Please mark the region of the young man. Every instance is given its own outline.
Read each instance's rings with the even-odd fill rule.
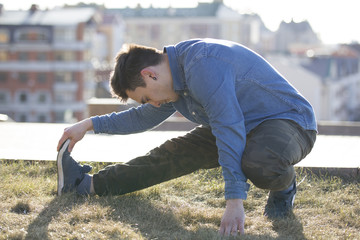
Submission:
[[[123,194],[141,189],[202,169],[221,166],[225,183],[226,208],[221,223],[219,233],[225,235],[243,233],[245,217],[243,203],[249,189],[248,178],[257,187],[270,190],[264,214],[271,218],[284,217],[292,210],[296,189],[294,165],[304,158],[311,150],[316,138],[316,123],[313,110],[308,101],[281,76],[272,66],[256,53],[237,43],[222,40],[208,39],[195,39],[178,43],[177,45],[165,47],[163,52],[143,46],[133,45],[118,54],[114,71],[111,77],[111,87],[114,95],[125,101],[130,98],[142,104],[140,107],[121,112],[86,119],[66,129],[58,144],[58,194],[74,190],[81,194]],[[91,176],[86,173],[92,168],[79,165],[70,155],[75,143],[83,138],[87,130],[92,130],[96,133],[127,134],[149,130],[156,126],[172,115],[177,110],[188,119],[201,125],[182,137],[172,139],[151,151],[147,155],[136,158],[126,163],[110,166]]]

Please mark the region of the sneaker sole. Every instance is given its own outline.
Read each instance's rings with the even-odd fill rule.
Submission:
[[[57,176],[58,174],[57,190],[58,196],[61,196],[63,187],[64,187],[64,176],[62,164],[62,158],[64,153],[68,146],[70,142],[69,138],[68,140],[65,141],[61,147],[59,153],[58,151],[57,160]]]

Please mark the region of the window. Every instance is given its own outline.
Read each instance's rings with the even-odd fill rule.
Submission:
[[[26,52],[19,52],[18,55],[18,60],[23,61],[28,61],[29,59],[29,54]]]
[[[0,72],[0,84],[3,83],[7,82],[7,78],[8,74],[7,72]]]
[[[55,60],[58,61],[73,61],[75,59],[74,54],[73,52],[67,51],[58,51],[54,54],[55,56]]]
[[[38,52],[36,58],[38,61],[46,61],[47,59],[47,54],[44,52]]]
[[[40,93],[38,96],[38,103],[43,104],[47,102],[47,97],[46,93]]]
[[[7,61],[8,57],[7,52],[2,50],[0,50],[0,62],[4,62]]]
[[[7,104],[9,101],[9,97],[8,99],[9,93],[5,92],[0,92],[0,105],[5,104]]]
[[[207,25],[205,24],[194,24],[190,26],[190,32],[191,36],[202,37],[206,37],[207,33]]]
[[[15,36],[15,40],[16,42],[27,43],[40,43],[49,42],[50,40],[50,35],[51,35],[49,30],[45,28],[35,27],[23,27],[16,30],[14,36]]]
[[[15,93],[15,95],[16,103],[21,104],[23,104],[24,105],[29,103],[31,99],[30,98],[31,95],[30,95],[28,90],[20,90]]]
[[[0,44],[3,43],[8,43],[10,38],[9,36],[10,36],[9,30],[7,29],[0,29]]]
[[[74,77],[72,72],[56,72],[55,75],[55,81],[58,82],[65,82],[70,83],[68,82],[73,82]]]
[[[74,93],[68,92],[57,92],[59,93],[55,93],[55,102],[58,103],[73,103],[75,101],[75,97]]]
[[[40,84],[45,84],[47,79],[47,74],[45,73],[38,73],[37,76],[37,82]]]
[[[55,121],[58,122],[64,122],[65,112],[55,112]]]
[[[28,102],[28,94],[24,92],[20,93],[19,97],[19,101],[20,103],[24,103],[24,104]]]
[[[27,83],[28,79],[28,74],[26,73],[19,73],[18,78],[19,76],[19,82],[25,84],[23,83]]]
[[[18,121],[23,122],[27,122],[28,117],[27,116],[26,114],[20,114]]]
[[[38,120],[37,122],[43,123],[47,122],[47,118],[46,115],[42,114],[39,114],[38,117],[37,121]]]
[[[56,41],[61,41],[59,42],[67,41],[65,42],[74,41],[76,40],[76,30],[75,28],[63,27],[57,27],[55,30],[55,34],[54,39],[56,39]]]

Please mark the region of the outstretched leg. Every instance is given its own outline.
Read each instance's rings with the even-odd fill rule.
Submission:
[[[138,190],[166,181],[191,173],[199,169],[205,169],[218,167],[218,156],[215,138],[212,134],[210,128],[202,127],[198,127],[193,130],[184,136],[175,138],[167,141],[160,146],[152,150],[144,156],[138,157],[126,163],[113,165],[109,166],[93,175],[93,182],[95,193],[99,195],[113,194],[114,195],[124,194]]]

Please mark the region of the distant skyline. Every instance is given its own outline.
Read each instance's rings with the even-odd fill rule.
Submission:
[[[225,5],[241,13],[256,13],[261,17],[264,23],[269,29],[273,31],[277,30],[281,21],[289,22],[293,19],[296,22],[307,20],[311,25],[314,31],[325,44],[348,43],[353,41],[360,42],[360,32],[356,24],[360,22],[359,5],[358,0],[300,0],[296,1],[284,0],[223,0]],[[37,4],[40,9],[52,8],[58,6],[62,6],[65,4],[75,4],[78,2],[103,4],[108,8],[114,8],[135,7],[138,3],[143,7],[148,7],[151,5],[154,7],[194,7],[198,4],[196,0],[137,0],[124,1],[104,0],[32,0],[20,0],[0,1],[6,10],[26,10],[30,8],[31,4]],[[210,0],[202,0],[199,2],[213,2]]]

